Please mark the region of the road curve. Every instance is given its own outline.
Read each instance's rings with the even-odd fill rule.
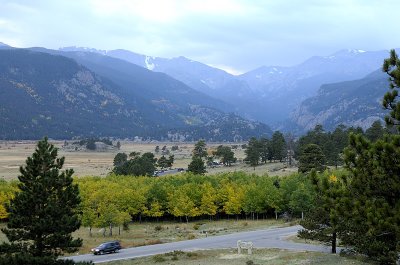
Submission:
[[[209,249],[235,248],[238,240],[247,241],[252,241],[255,248],[275,248],[291,250],[306,251],[329,252],[330,248],[323,246],[299,243],[296,243],[285,240],[286,237],[296,234],[299,229],[301,229],[301,226],[290,226],[292,227],[276,228],[244,232],[240,232],[226,235],[208,237],[206,238],[182,241],[169,243],[122,249],[119,253],[104,255],[96,255],[90,254],[66,257],[75,261],[92,261],[96,263],[110,262],[111,261],[129,259],[171,252],[175,250],[189,251]]]

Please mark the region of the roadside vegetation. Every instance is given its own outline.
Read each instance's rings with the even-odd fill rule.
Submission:
[[[131,260],[108,262],[102,264],[113,265],[134,265],[138,264],[142,265],[155,264],[195,265],[203,264],[212,265],[286,265],[313,264],[336,265],[360,265],[375,264],[373,263],[361,258],[357,259],[354,257],[343,257],[339,255],[335,255],[323,253],[311,252],[302,252],[273,249],[255,249],[252,255],[242,254],[237,254],[237,250],[233,249],[222,249],[218,250],[210,250],[189,252],[175,251],[173,252],[149,257],[139,258]]]

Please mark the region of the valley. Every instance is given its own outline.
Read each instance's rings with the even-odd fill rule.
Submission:
[[[304,265],[309,264],[400,265],[400,52],[396,10],[400,10],[400,1],[335,1],[159,0],[64,0],[50,1],[0,0],[0,265],[126,265],[141,264],[186,265]]]
[[[59,148],[59,155],[66,158],[65,167],[74,169],[74,176],[80,177],[87,176],[105,176],[111,172],[113,168],[113,159],[118,152],[124,152],[128,154],[134,151],[142,153],[149,152],[154,152],[156,146],[166,146],[170,151],[172,146],[179,146],[179,151],[171,151],[175,158],[173,168],[182,168],[186,169],[191,160],[191,156],[193,149],[195,143],[156,142],[152,143],[139,143],[131,141],[121,141],[121,146],[120,150],[97,151],[86,150],[76,151],[70,151],[63,148],[65,141],[51,141],[55,146]],[[34,152],[36,145],[36,141],[0,141],[0,178],[7,180],[15,180],[20,173],[19,168],[25,161],[26,157]],[[276,162],[258,166],[255,170],[251,167],[243,162],[245,155],[244,150],[240,147],[241,143],[221,143],[229,146],[240,146],[234,149],[235,156],[240,162],[235,163],[231,167],[221,166],[211,168],[207,167],[207,174],[212,174],[228,172],[240,171],[262,175],[266,174],[271,175],[286,175],[297,171],[297,168],[293,167],[289,168],[283,163]],[[208,143],[208,146],[211,150],[216,148],[220,143]],[[74,141],[67,141],[68,144]],[[160,153],[157,157],[161,157]]]

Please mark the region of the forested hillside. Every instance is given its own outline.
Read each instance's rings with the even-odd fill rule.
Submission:
[[[171,78],[164,74],[156,73],[117,59],[95,54],[69,53],[70,59],[56,54],[60,52],[42,49],[27,50],[19,49],[5,49],[0,51],[1,110],[0,116],[2,129],[0,139],[36,139],[46,135],[55,138],[69,138],[83,136],[106,136],[126,138],[142,137],[146,139],[195,140],[199,138],[234,141],[256,135],[270,135],[271,131],[266,125],[249,121],[232,114],[226,114],[218,109],[230,109],[228,105],[202,94]]]

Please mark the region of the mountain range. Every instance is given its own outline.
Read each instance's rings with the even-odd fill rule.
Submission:
[[[156,73],[125,61],[94,53],[80,52],[64,52],[49,50],[43,48],[17,49],[0,49],[1,134],[0,138],[29,139],[36,139],[45,135],[56,138],[70,138],[82,136],[111,136],[125,138],[132,138],[136,136],[157,139],[195,140],[199,138],[216,141],[227,141],[241,140],[257,135],[271,135],[271,130],[265,124],[249,121],[231,113],[226,113],[220,109],[230,109],[229,105],[205,95],[162,73]]]
[[[73,47],[61,48],[62,51],[89,51],[124,60],[156,72],[161,72],[181,81],[187,85],[212,97],[220,99],[234,107],[234,111],[247,118],[257,120],[272,125],[276,128],[282,128],[282,123],[290,118],[304,100],[317,95],[318,89],[325,84],[354,80],[362,78],[381,67],[383,61],[388,55],[388,51],[367,51],[351,49],[342,50],[328,56],[315,56],[297,65],[289,67],[273,66],[263,66],[238,76],[234,76],[219,69],[182,57],[168,59],[143,55],[120,49],[108,51]]]
[[[16,49],[0,42],[2,66],[0,77],[2,98],[2,107],[0,115],[3,126],[0,137],[5,138],[17,132],[16,138],[25,136],[30,138],[45,134],[50,135],[54,130],[62,128],[53,137],[67,138],[91,135],[123,137],[131,138],[135,136],[169,140],[195,140],[201,138],[217,141],[228,140],[242,140],[252,136],[271,135],[272,131],[266,124],[272,124],[274,129],[302,133],[321,123],[328,130],[340,125],[368,127],[375,119],[381,119],[387,112],[380,107],[380,101],[388,86],[385,75],[377,70],[388,55],[387,51],[342,50],[329,56],[314,56],[302,63],[291,67],[273,66],[264,66],[238,76],[232,75],[222,70],[182,57],[168,59],[143,55],[121,49],[107,51],[90,48],[69,47],[53,50],[42,48]],[[48,72],[53,73],[46,77],[44,68],[53,67]],[[65,115],[56,114],[65,110]],[[46,110],[45,101],[49,103]],[[17,111],[12,110],[18,106]]]

